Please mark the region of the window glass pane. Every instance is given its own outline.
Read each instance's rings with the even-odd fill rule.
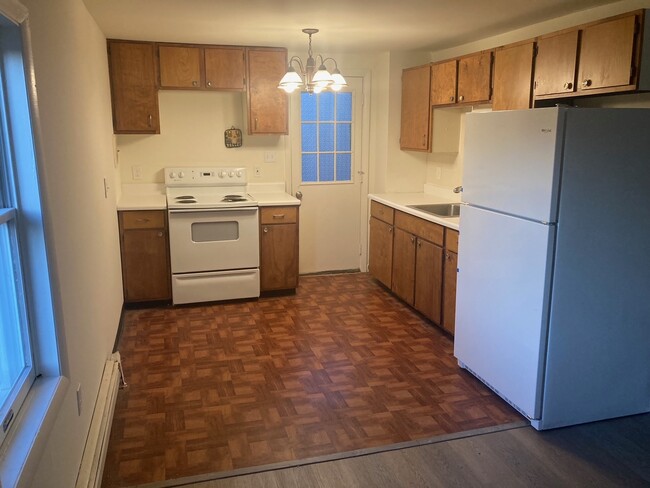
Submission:
[[[315,152],[318,150],[317,145],[317,125],[313,123],[302,123],[302,152]]]
[[[0,225],[0,322],[2,326],[0,330],[0,406],[4,403],[27,364],[23,343],[21,314],[18,308],[19,299],[16,286],[22,282],[17,275],[13,265],[12,253],[12,247],[13,240],[10,235],[11,222]]]
[[[302,182],[314,182],[318,181],[317,164],[317,154],[302,154]]]
[[[351,151],[351,124],[347,123],[343,124],[337,124],[336,149],[338,151]]]
[[[311,95],[306,92],[301,92],[301,121],[317,121],[317,95]]]
[[[336,157],[336,175],[337,181],[351,181],[351,153],[339,153]]]
[[[334,124],[328,123],[320,123],[319,126],[319,151],[334,151]]]
[[[320,164],[319,181],[334,181],[334,154],[330,153],[320,154]]]
[[[337,94],[336,105],[337,105],[336,109],[337,113],[336,120],[339,121],[352,121],[352,93],[348,92],[341,92]]]
[[[334,121],[334,98],[335,94],[332,92],[324,92],[319,94],[318,93],[319,105],[319,121]]]

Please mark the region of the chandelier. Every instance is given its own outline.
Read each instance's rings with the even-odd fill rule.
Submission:
[[[308,93],[319,93],[326,89],[330,89],[334,91],[338,91],[348,85],[339,70],[336,61],[332,58],[324,58],[318,54],[315,61],[312,51],[311,37],[320,30],[312,28],[306,28],[301,30],[309,36],[308,57],[304,65],[299,57],[294,56],[289,60],[287,72],[280,81],[278,87],[289,93],[290,93],[303,86]],[[330,73],[324,64],[328,61],[334,62],[334,70]],[[318,69],[316,69],[316,60],[319,60]],[[296,71],[296,66],[300,71]]]

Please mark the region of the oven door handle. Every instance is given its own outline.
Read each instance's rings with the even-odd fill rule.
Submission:
[[[250,212],[257,211],[259,207],[223,207],[219,208],[195,209],[170,209],[168,210],[170,214],[193,213],[202,213],[211,212],[211,213],[228,211],[231,212]]]

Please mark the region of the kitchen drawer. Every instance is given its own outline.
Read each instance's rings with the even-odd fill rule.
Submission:
[[[152,210],[148,211],[121,211],[119,212],[121,224],[123,230],[136,229],[166,228],[165,221],[165,212],[161,210]]]
[[[373,200],[371,203],[371,216],[372,216],[387,223],[392,225],[394,221],[394,209],[390,207],[383,204],[377,202]]]
[[[444,239],[444,227],[438,224],[436,224],[400,211],[395,212],[395,226],[442,247]]]
[[[445,229],[446,235],[446,242],[445,246],[447,250],[453,252],[458,253],[458,246],[459,232],[455,230],[447,228]]]
[[[284,207],[260,207],[260,223],[264,225],[295,223],[297,222],[298,206],[286,206]]]

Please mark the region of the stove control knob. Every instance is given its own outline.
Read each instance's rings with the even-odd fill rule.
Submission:
[[[235,172],[234,171],[230,171],[228,175],[230,176],[228,177],[232,177],[231,178],[235,176]]]
[[[183,171],[181,171],[178,176],[180,177],[178,178],[184,178],[185,174]]]
[[[219,178],[223,178],[225,177],[227,173],[224,171],[219,171],[218,174]]]
[[[176,177],[176,173],[172,171],[169,176],[170,176],[171,179],[175,179]]]
[[[242,170],[238,170],[236,174],[238,175],[236,176],[241,178],[243,174],[243,171]]]

